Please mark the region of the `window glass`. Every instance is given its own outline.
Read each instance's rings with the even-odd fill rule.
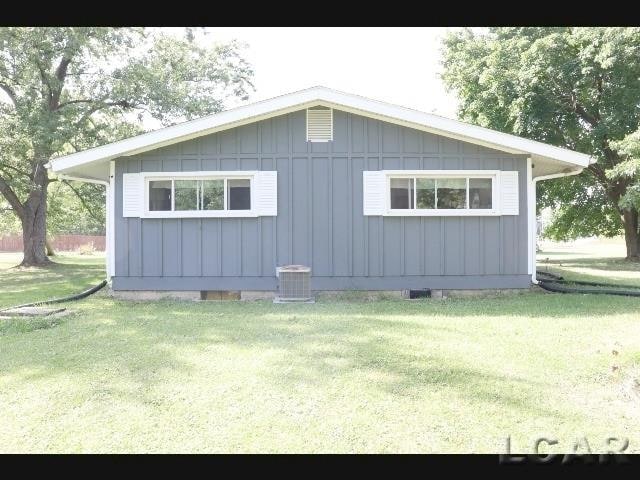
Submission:
[[[149,181],[149,211],[171,211],[171,190],[172,184],[171,180],[161,181]]]
[[[201,181],[201,204],[202,210],[224,210],[224,180],[220,179],[221,180],[205,180]]]
[[[227,186],[228,210],[250,210],[251,207],[250,202],[250,179],[229,179],[227,182]]]
[[[414,208],[414,199],[413,188],[414,179],[410,178],[390,178],[390,199],[391,209],[410,209]]]
[[[466,178],[437,178],[437,209],[462,209],[466,208]]]
[[[431,209],[435,208],[435,179],[421,178],[416,178],[416,200],[418,209]]]
[[[474,209],[492,209],[492,180],[489,178],[469,178],[469,208]]]
[[[198,201],[199,197],[198,192],[198,180],[174,180],[175,196],[175,211],[198,210]]]

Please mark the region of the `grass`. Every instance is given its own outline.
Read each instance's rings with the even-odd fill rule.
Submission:
[[[640,399],[636,382],[640,375],[640,299],[621,297],[534,293],[478,299],[360,302],[354,300],[301,305],[275,305],[269,302],[119,302],[101,293],[67,306],[74,314],[42,328],[0,328],[0,452],[503,452],[506,436],[511,435],[512,450],[530,452],[535,439],[542,436],[560,441],[545,451],[570,451],[574,441],[586,437],[593,451],[604,451],[607,436],[629,437],[629,451],[640,452]],[[51,271],[29,269],[0,271],[0,306],[78,291],[101,279],[103,262],[99,256],[84,258],[67,256]],[[568,269],[587,268],[613,278],[632,272],[610,257],[600,269],[597,261],[582,263],[577,251]],[[566,265],[552,264],[558,272]]]
[[[561,244],[550,242],[542,243],[542,251],[538,253],[538,269],[560,274],[565,278],[571,280],[584,280],[604,283],[634,285],[640,287],[640,264],[636,262],[629,262],[624,257],[625,251],[623,242],[619,239],[607,240],[586,239],[573,243]]]
[[[21,254],[13,253],[0,253],[0,309],[17,304],[59,297],[69,294],[77,293],[87,287],[97,284],[105,275],[105,263],[104,254],[80,255],[61,253],[54,257],[55,264],[48,269],[32,268],[10,269],[21,261]]]

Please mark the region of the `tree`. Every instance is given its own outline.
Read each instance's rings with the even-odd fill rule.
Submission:
[[[240,53],[241,46],[235,42],[205,47],[195,41],[194,31],[187,29],[183,37],[141,28],[85,28],[69,27],[25,28],[0,28],[0,90],[5,96],[0,98],[0,193],[20,220],[24,241],[23,266],[48,264],[45,249],[48,187],[51,181],[44,166],[52,157],[116,140],[140,132],[140,122],[145,116],[155,118],[164,125],[220,111],[230,96],[246,98],[253,72]]]
[[[459,116],[463,119],[480,125],[586,153],[598,160],[578,176],[540,182],[540,206],[556,206],[557,210],[548,232],[558,240],[590,235],[614,236],[624,232],[628,259],[640,260],[640,233],[638,229],[638,204],[628,203],[628,193],[637,183],[637,176],[614,174],[626,160],[618,142],[638,129],[640,117],[640,28],[612,28],[524,27],[520,28],[492,28],[486,33],[475,33],[469,30],[449,34],[444,41],[443,79],[448,88],[456,92],[460,100]]]
[[[47,192],[47,240],[45,244],[47,257],[55,254],[51,240],[55,235],[64,234],[74,234],[105,235],[105,190],[101,185],[64,180],[51,182]],[[0,238],[6,235],[14,235],[21,232],[20,221],[4,198],[0,196]]]

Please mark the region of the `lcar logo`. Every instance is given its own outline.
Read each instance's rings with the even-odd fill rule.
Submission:
[[[609,462],[620,463],[625,463],[629,461],[628,457],[624,454],[630,444],[627,438],[609,437],[605,439],[603,443],[593,444],[597,451],[602,451],[606,453],[593,453],[592,446],[586,437],[574,440],[563,445],[557,438],[541,437],[534,440],[532,444],[533,454],[512,454],[512,441],[510,435],[506,439],[506,453],[499,455],[499,464],[535,463],[546,463],[559,462],[563,464],[576,463],[605,463]],[[550,446],[554,446],[558,449],[570,453],[544,453]]]

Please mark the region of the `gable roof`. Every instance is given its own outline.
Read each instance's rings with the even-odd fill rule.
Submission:
[[[108,164],[108,161],[123,156],[129,156],[283,114],[319,105],[389,122],[510,153],[531,155],[534,161],[548,162],[547,173],[566,172],[580,170],[594,161],[590,156],[581,153],[436,115],[318,86],[246,105],[146,133],[83,151],[52,159],[47,166],[54,172],[77,176],[91,180],[107,180],[108,169],[95,167]]]

